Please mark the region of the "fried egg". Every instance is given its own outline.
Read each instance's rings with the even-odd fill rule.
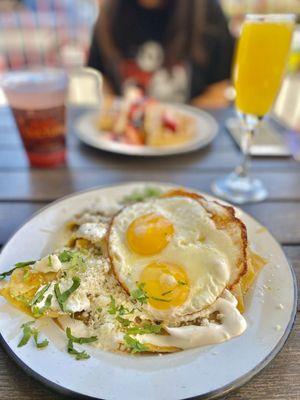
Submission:
[[[235,268],[238,251],[230,235],[224,230],[218,229],[210,214],[197,199],[181,196],[153,200],[145,203],[136,203],[125,208],[115,216],[112,222],[108,238],[108,248],[111,261],[116,277],[127,292],[132,294],[137,288],[142,289],[148,298],[145,307],[153,317],[160,320],[169,321],[177,319],[181,316],[197,312],[213,304],[229,284],[232,272]]]

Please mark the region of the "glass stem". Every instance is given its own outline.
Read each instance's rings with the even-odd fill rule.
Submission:
[[[251,156],[250,151],[253,141],[253,139],[255,131],[254,127],[248,127],[242,137],[242,141],[243,159],[241,165],[236,168],[236,174],[241,177],[248,177],[250,166],[251,160]]]

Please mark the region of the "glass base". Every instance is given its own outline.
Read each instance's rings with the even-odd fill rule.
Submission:
[[[233,202],[237,204],[242,204],[250,202],[256,202],[264,200],[267,196],[267,191],[263,184],[260,180],[247,177],[241,177],[234,172],[224,178],[219,179],[212,184],[212,190],[214,194],[227,200]]]

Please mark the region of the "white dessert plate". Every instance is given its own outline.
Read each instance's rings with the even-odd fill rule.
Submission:
[[[106,151],[120,154],[136,156],[161,156],[181,154],[197,150],[206,146],[213,141],[218,131],[218,125],[216,121],[211,115],[206,112],[190,106],[184,105],[172,105],[172,107],[181,111],[195,118],[197,125],[197,131],[195,136],[191,141],[175,146],[162,147],[140,146],[121,143],[113,141],[107,138],[107,136],[97,128],[97,119],[99,119],[99,111],[94,111],[83,114],[75,123],[75,130],[80,140],[86,144],[95,148]]]
[[[245,316],[248,326],[244,334],[225,343],[159,356],[138,356],[105,352],[87,345],[84,347],[92,357],[86,361],[77,361],[69,356],[66,351],[66,336],[52,320],[38,322],[42,337],[47,337],[50,343],[44,350],[38,350],[31,341],[25,347],[17,348],[22,334],[20,325],[30,319],[7,303],[4,299],[0,298],[0,337],[2,345],[13,359],[29,374],[49,387],[62,393],[85,399],[130,400],[177,400],[193,398],[214,398],[225,395],[245,383],[266,366],[282,348],[292,328],[296,311],[296,287],[294,274],[280,246],[267,230],[251,217],[237,208],[237,214],[246,224],[251,245],[255,251],[269,260],[246,297],[246,309]],[[145,183],[131,183],[91,190],[71,195],[55,202],[38,212],[15,233],[4,248],[0,257],[0,271],[5,271],[20,260],[37,259],[48,252],[57,238],[57,233],[66,221],[77,213],[100,202],[107,201],[108,205],[130,193],[145,186]],[[166,190],[175,186],[151,182],[150,186],[157,186]]]

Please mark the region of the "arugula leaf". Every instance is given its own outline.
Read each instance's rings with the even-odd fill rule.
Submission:
[[[76,360],[82,360],[89,359],[90,357],[90,355],[84,350],[80,352],[75,349],[73,345],[73,341],[71,340],[68,341],[67,349],[68,353],[72,355],[74,355]]]
[[[121,323],[122,326],[127,327],[131,324],[131,321],[127,319],[125,319],[118,315],[116,318],[117,321]]]
[[[33,298],[30,302],[29,305],[32,306],[37,303],[43,300],[45,292],[49,289],[50,285],[50,283],[40,290],[39,289]]]
[[[142,304],[146,304],[148,300],[148,296],[144,289],[145,285],[145,283],[140,283],[137,289],[131,292],[131,298],[138,301]]]
[[[124,197],[122,201],[126,203],[131,202],[140,202],[150,198],[155,198],[159,197],[162,193],[162,192],[159,188],[151,187],[145,187],[145,188],[141,190],[137,190],[133,192],[129,195]]]
[[[24,262],[20,262],[16,263],[14,268],[8,271],[1,273],[0,274],[0,280],[2,280],[6,278],[6,277],[11,275],[15,269],[22,268],[33,264],[37,261],[26,261]]]
[[[38,318],[44,315],[45,312],[50,308],[53,295],[51,294],[49,294],[46,299],[45,304],[44,306],[40,308],[36,306],[35,305],[32,309],[33,314],[35,318]]]
[[[151,299],[162,302],[171,302],[171,300],[169,299],[165,299],[157,297],[151,296]]]
[[[86,343],[90,343],[98,340],[97,336],[92,336],[88,338],[84,337],[79,337],[79,338],[72,335],[71,330],[68,326],[66,329],[66,334],[68,339],[74,343],[82,344]]]
[[[153,334],[158,334],[161,332],[162,328],[162,326],[160,325],[150,324],[146,324],[142,326],[138,326],[130,328],[127,329],[127,334],[131,334],[135,335],[139,334],[141,335],[146,334],[150,334],[155,333]]]
[[[110,297],[111,301],[108,309],[108,313],[112,315],[116,314],[117,310],[116,304],[115,300],[111,294]]]
[[[68,262],[72,259],[73,256],[71,251],[65,250],[63,250],[58,256],[59,260],[63,263]]]
[[[57,300],[62,311],[66,312],[66,304],[65,304],[68,298],[80,285],[80,278],[76,276],[72,278],[73,282],[72,286],[69,289],[62,293],[61,292],[59,287],[59,283],[56,283],[54,287],[54,290]]]
[[[124,335],[124,340],[125,344],[129,350],[133,353],[143,352],[148,351],[148,347],[137,340],[133,338],[127,334]]]

